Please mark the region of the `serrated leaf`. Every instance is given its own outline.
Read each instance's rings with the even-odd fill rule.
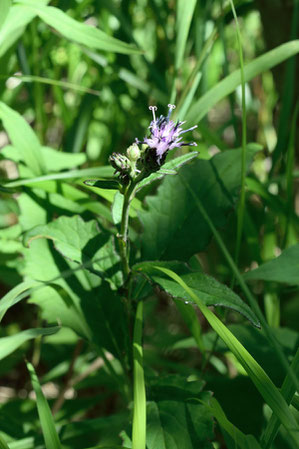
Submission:
[[[133,266],[133,270],[141,271],[146,274],[165,291],[173,297],[181,299],[189,303],[196,304],[191,296],[176,282],[160,272],[154,267],[158,265],[169,268],[179,274],[184,281],[192,290],[196,295],[200,296],[206,306],[218,306],[228,308],[241,314],[257,327],[261,327],[259,321],[247,304],[235,293],[229,288],[212,277],[198,271],[190,270],[185,264],[174,262],[144,262]]]
[[[122,277],[118,267],[120,259],[115,250],[113,236],[108,233],[100,232],[96,221],[94,220],[85,223],[79,215],[71,217],[60,217],[56,220],[48,224],[37,226],[25,234],[24,239],[25,245],[29,245],[32,240],[39,238],[45,238],[53,240],[55,248],[65,257],[80,264],[84,263],[87,269],[98,274],[109,281],[114,288],[120,286],[122,282]],[[90,263],[89,267],[86,263]]]
[[[171,375],[164,378],[155,379],[150,382],[148,390],[147,423],[147,449],[194,449],[199,447],[203,449],[211,449],[212,445],[209,440],[213,437],[213,421],[210,413],[206,413],[206,408],[204,404],[200,404],[198,401],[208,402],[212,393],[202,391],[203,383],[198,381],[188,382],[183,378],[177,375]]]
[[[56,30],[62,35],[68,39],[75,42],[90,48],[95,49],[125,54],[138,54],[142,52],[130,45],[110,36],[98,28],[79,22],[68,15],[58,8],[51,6],[45,6],[38,4],[33,0],[19,0],[18,3],[24,5],[24,9],[28,8],[40,17],[43,21]]]
[[[74,262],[69,262],[51,246],[47,240],[43,239],[33,240],[25,254],[25,267],[24,271],[28,281],[32,279],[38,285],[30,291],[30,301],[38,305],[42,311],[42,317],[50,323],[58,323],[72,329],[76,334],[98,346],[106,349],[119,358],[121,351],[125,350],[126,339],[125,328],[125,319],[126,315],[121,297],[112,290],[107,282],[103,282],[98,276],[93,275]]]
[[[145,186],[150,184],[153,182],[163,178],[166,175],[165,170],[175,171],[185,164],[194,159],[200,154],[196,151],[194,151],[175,158],[168,161],[163,165],[163,171],[162,169],[152,174],[140,182],[137,187],[137,192]]]
[[[276,282],[285,283],[292,285],[299,285],[299,244],[290,247],[283,251],[280,256],[263,264],[256,269],[245,273],[243,276],[245,280],[260,280]]]
[[[37,329],[39,328],[32,329],[28,329],[19,333],[5,337],[0,338],[0,360],[6,357],[13,352],[28,340],[36,338],[40,336],[52,335],[60,330],[60,327],[52,327],[48,328]]]
[[[209,160],[196,160],[191,164],[180,169],[178,176],[166,177],[159,188],[156,196],[147,197],[148,210],[142,210],[138,214],[144,228],[142,239],[142,258],[148,260],[153,260],[157,259],[168,260],[176,259],[187,260],[194,254],[204,249],[209,242],[212,235],[211,231],[194,202],[193,193],[197,196],[204,205],[213,222],[218,227],[223,227],[227,220],[227,213],[234,208],[241,180],[241,150],[229,150],[215,156]],[[247,153],[247,167],[256,148],[248,144]]]

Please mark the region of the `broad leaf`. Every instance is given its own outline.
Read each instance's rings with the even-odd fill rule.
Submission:
[[[24,9],[28,8],[36,14],[46,23],[65,37],[77,43],[93,49],[108,51],[126,54],[136,54],[140,53],[140,50],[108,35],[98,28],[90,26],[86,24],[78,22],[58,8],[50,6],[44,6],[36,3],[36,1],[28,0],[18,0],[20,4],[24,5]]]
[[[50,328],[34,329],[29,329],[7,337],[0,338],[0,360],[6,357],[13,352],[28,340],[33,339],[40,336],[53,334],[59,331],[60,327],[54,327]]]
[[[2,0],[0,6],[0,30],[5,21],[7,16],[9,12],[9,10],[11,6],[11,0]]]
[[[195,203],[192,193],[194,193],[204,205],[212,221],[219,227],[224,227],[227,214],[234,206],[241,180],[241,150],[231,150],[218,154],[210,160],[197,160],[180,170],[178,176],[169,176],[164,179],[162,184],[159,188],[156,196],[147,197],[148,210],[140,211],[139,216],[144,228],[142,239],[142,253],[143,259],[151,260],[160,259],[165,260],[178,259],[187,260],[194,254],[204,249],[210,241],[211,235],[211,230],[203,218]],[[255,146],[248,145],[248,164],[255,150]]]
[[[147,449],[197,449],[195,448],[209,449],[213,447],[209,440],[213,437],[213,420],[205,405],[198,401],[209,402],[212,393],[202,391],[203,383],[198,381],[187,382],[186,379],[176,375],[171,375],[164,378],[156,379],[151,381],[148,394],[147,421]]]
[[[26,245],[30,245],[31,241],[37,238],[47,238],[53,240],[55,248],[68,259],[81,264],[85,264],[86,269],[88,269],[104,278],[108,279],[113,287],[121,286],[122,281],[122,277],[118,267],[120,258],[115,252],[113,236],[106,232],[100,232],[96,221],[94,220],[85,223],[80,216],[66,217],[63,216],[48,224],[37,226],[25,234],[24,241]]]
[[[32,170],[35,175],[40,175],[45,172],[45,168],[40,142],[32,129],[23,117],[5,104],[0,101],[0,118],[7,133],[14,147],[16,147],[21,154],[24,161]]]
[[[243,278],[246,280],[262,280],[276,282],[286,283],[292,285],[299,285],[299,244],[290,247],[283,251],[280,256],[270,261],[263,264],[256,269],[245,273]]]
[[[192,290],[196,295],[200,296],[206,306],[219,306],[231,309],[243,315],[256,327],[261,327],[257,318],[246,303],[235,293],[229,288],[215,279],[199,271],[190,270],[187,266],[181,263],[169,262],[171,263],[151,262],[143,262],[134,266],[133,270],[141,271],[147,275],[164,290],[174,298],[182,299],[188,303],[195,304],[193,298],[176,282],[155,268],[157,265],[169,268],[176,272]]]

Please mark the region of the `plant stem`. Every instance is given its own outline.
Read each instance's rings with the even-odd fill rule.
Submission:
[[[143,301],[141,300],[137,303],[137,308],[134,328],[133,347],[134,369],[134,403],[133,418],[132,441],[132,449],[145,449],[146,445],[146,398],[144,378],[143,361],[142,336],[143,320]]]
[[[120,233],[118,237],[119,243],[120,255],[121,259],[124,278],[125,283],[128,279],[130,274],[129,260],[128,253],[128,230],[129,214],[129,210],[130,204],[133,198],[136,185],[132,180],[124,194],[124,200],[122,212],[121,227]]]

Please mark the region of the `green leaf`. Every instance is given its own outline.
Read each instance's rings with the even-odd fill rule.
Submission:
[[[284,426],[293,440],[296,441],[297,435],[299,428],[297,423],[285,400],[275,385],[262,368],[238,340],[210,309],[209,310],[199,296],[197,296],[181,278],[171,270],[156,266],[159,269],[183,287],[194,300],[205,317],[211,326],[224,342],[241,364],[262,396],[273,412]]]
[[[70,179],[83,178],[89,176],[108,176],[113,174],[113,168],[108,166],[104,166],[102,167],[98,167],[83,169],[72,170],[61,173],[56,173],[48,175],[40,176],[35,178],[23,179],[10,182],[5,184],[5,187],[9,188],[22,186],[31,185],[45,181],[53,180],[63,180]]]
[[[4,24],[6,19],[9,12],[9,10],[11,6],[11,0],[2,0],[0,6],[0,29],[1,29],[3,24]]]
[[[0,449],[10,449],[9,447],[1,435],[0,436]]]
[[[12,5],[9,10],[5,21],[2,26],[0,30],[0,58],[4,55],[9,48],[16,42],[23,33],[28,23],[32,21],[36,14],[29,10],[24,10],[23,6],[16,5]],[[49,3],[50,0],[39,0],[40,3],[45,4]]]
[[[191,164],[181,169],[178,176],[166,177],[158,190],[157,195],[146,199],[148,210],[143,210],[138,213],[144,228],[142,243],[142,251],[143,259],[152,260],[160,259],[165,260],[174,260],[178,258],[185,260],[189,259],[192,255],[204,249],[209,242],[212,234],[210,229],[196,206],[191,192],[193,191],[205,206],[213,222],[217,223],[217,227],[223,227],[226,222],[228,212],[234,208],[235,203],[240,185],[241,155],[241,150],[231,150],[218,154],[209,160],[196,160]],[[256,148],[248,144],[248,153],[247,166]]]
[[[221,428],[225,430],[232,439],[232,448],[237,447],[241,449],[261,449],[261,447],[253,435],[246,435],[242,432],[228,420],[225,414],[217,400],[215,398],[211,398],[210,404],[206,404],[207,408],[217,420]]]
[[[145,186],[150,184],[153,182],[163,178],[166,174],[165,171],[169,170],[173,171],[176,170],[185,164],[197,157],[199,153],[196,150],[195,152],[191,152],[175,158],[168,161],[163,165],[163,171],[162,169],[152,174],[151,175],[140,182],[137,187],[137,191],[138,191]]]
[[[86,162],[86,154],[81,153],[77,154],[67,153],[53,149],[53,148],[43,146],[39,149],[42,153],[43,159],[47,172],[58,172],[62,170],[69,169],[80,165]],[[16,148],[9,145],[0,150],[3,157],[7,159],[12,160],[17,163],[21,162],[25,162],[24,154],[20,148]]]
[[[190,27],[196,4],[196,0],[191,0],[187,1],[183,0],[178,0],[177,4],[176,25],[177,31],[176,38],[175,61],[175,67],[177,71],[182,65],[186,44],[189,31]]]
[[[3,297],[0,302],[0,321],[1,321],[7,310],[15,304],[21,300],[28,296],[29,292],[30,289],[39,284],[35,281],[30,280],[26,280],[12,289],[4,296]]]
[[[125,54],[138,54],[142,52],[134,47],[108,35],[98,28],[82,23],[78,22],[56,7],[49,6],[37,5],[35,0],[19,0],[18,3],[24,5],[24,10],[28,9],[36,14],[46,23],[57,31],[63,36],[77,43],[93,49],[101,50]]]
[[[211,89],[192,105],[185,119],[191,123],[198,123],[215,104],[235,90],[241,83],[241,74],[240,70],[236,70]],[[244,68],[245,82],[249,81],[259,74],[264,72],[274,67],[285,60],[295,55],[299,52],[299,40],[295,40],[281,45],[250,62]]]
[[[36,338],[39,336],[50,335],[56,333],[61,329],[58,327],[53,327],[51,328],[43,328],[39,329],[37,328],[33,329],[29,329],[7,337],[0,338],[0,360],[6,357],[13,352],[28,340]]]
[[[12,143],[14,147],[16,147],[22,155],[22,157],[28,167],[30,167],[35,175],[42,175],[45,171],[45,167],[42,154],[40,142],[34,132],[29,125],[21,115],[0,101],[0,117]]]
[[[241,314],[247,318],[255,327],[260,327],[259,321],[249,307],[240,297],[224,284],[219,283],[216,279],[201,272],[191,270],[185,265],[181,263],[170,262],[162,264],[165,268],[170,268],[175,272],[180,274],[181,278],[192,290],[196,295],[200,296],[206,306],[218,306],[228,308]],[[160,262],[144,262],[133,266],[133,270],[141,271],[147,275],[164,290],[174,298],[182,299],[187,302],[194,304],[193,298],[186,292],[184,288],[166,275],[161,274],[155,267],[158,265],[161,266]]]
[[[213,421],[211,416],[204,404],[199,404],[198,401],[209,402],[212,393],[202,391],[203,383],[198,381],[187,382],[185,377],[174,375],[168,376],[150,381],[148,391],[147,422],[147,449],[194,449],[196,448],[209,449],[213,447],[209,440],[213,437]]]
[[[290,247],[283,251],[280,256],[270,261],[263,264],[256,269],[245,273],[243,276],[245,280],[260,280],[276,282],[285,283],[292,285],[299,285],[299,244]]]
[[[24,239],[25,245],[30,245],[31,241],[38,238],[45,238],[53,240],[55,248],[65,257],[70,260],[80,264],[84,263],[87,269],[98,274],[109,281],[114,288],[122,285],[122,278],[121,273],[117,269],[120,260],[119,256],[115,252],[113,236],[107,233],[100,232],[96,221],[94,220],[85,223],[79,215],[71,217],[60,217],[56,220],[48,224],[37,226],[25,234]],[[87,261],[90,265],[86,265]]]
[[[92,179],[88,180],[85,180],[84,183],[85,185],[89,186],[103,189],[107,189],[118,190],[120,186],[119,182],[117,180],[113,179]]]
[[[27,368],[29,372],[31,379],[32,385],[36,395],[36,399],[38,412],[41,426],[45,443],[46,449],[61,449],[61,445],[59,439],[55,426],[53,417],[47,401],[44,396],[39,381],[32,364],[27,361]]]
[[[112,215],[114,224],[117,225],[121,223],[122,212],[124,199],[124,197],[119,191],[115,193],[115,194],[112,206]]]
[[[30,301],[38,305],[42,310],[42,317],[50,323],[59,323],[63,326],[70,328],[79,336],[91,342],[98,347],[106,349],[120,359],[127,350],[126,323],[126,315],[122,298],[112,290],[107,282],[103,282],[100,277],[95,275],[84,269],[84,266],[90,264],[89,259],[86,263],[70,262],[54,249],[48,240],[38,238],[31,241],[29,249],[24,253],[25,261],[24,274],[28,280],[39,280],[39,285],[30,292],[31,297]],[[111,267],[107,273],[110,277],[110,281],[114,279],[118,280],[118,274],[115,267]],[[40,283],[44,283],[44,288],[39,288]],[[108,263],[109,258],[103,261]],[[109,242],[107,242],[107,251],[109,246]],[[90,244],[93,246],[93,239]],[[71,228],[67,227],[66,231]]]

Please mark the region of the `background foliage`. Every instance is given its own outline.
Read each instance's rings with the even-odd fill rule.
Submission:
[[[299,283],[297,126],[298,122],[298,1],[235,1],[238,28],[230,1],[101,0],[0,0],[0,173],[1,177],[0,224],[0,316],[2,320],[0,340],[0,447],[5,449],[132,447],[132,416],[138,400],[132,403],[132,372],[137,353],[132,351],[132,326],[126,303],[116,239],[119,228],[122,198],[119,192],[82,181],[113,176],[113,169],[106,163],[111,152],[123,152],[136,138],[143,139],[151,120],[148,105],[156,104],[163,115],[169,103],[176,103],[176,119],[187,120],[189,126],[199,125],[190,138],[198,143],[198,156],[182,150],[169,154],[165,168],[178,171],[176,177],[157,173],[143,181],[130,209],[130,262],[135,275],[133,297],[144,300],[143,358],[147,404],[146,449],[245,448],[296,448],[298,439],[298,381],[298,287]]]

